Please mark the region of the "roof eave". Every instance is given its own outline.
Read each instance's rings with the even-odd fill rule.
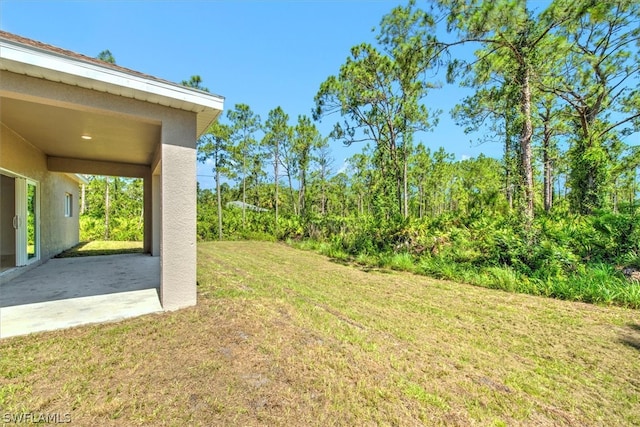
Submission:
[[[88,185],[89,183],[89,181],[84,175],[80,174],[67,173],[66,175],[80,184]]]
[[[174,108],[197,113],[197,136],[202,135],[223,110],[224,102],[223,97],[161,80],[149,78],[73,58],[68,56],[4,39],[0,39],[0,69],[30,76],[77,86]]]

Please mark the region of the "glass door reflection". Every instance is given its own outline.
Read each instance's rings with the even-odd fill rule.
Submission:
[[[27,259],[32,259],[37,257],[38,250],[37,246],[38,242],[37,217],[37,188],[35,184],[28,182],[27,185]]]

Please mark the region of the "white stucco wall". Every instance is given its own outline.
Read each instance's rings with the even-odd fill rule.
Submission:
[[[78,207],[79,195],[79,186],[77,182],[64,174],[47,171],[47,158],[42,152],[8,128],[4,124],[0,124],[0,167],[20,176],[36,181],[39,189],[40,203],[40,254],[41,260],[45,260],[78,243],[79,237]],[[74,206],[72,217],[65,217],[64,201],[66,193],[72,194]]]
[[[170,287],[162,287],[161,291],[162,303],[165,310],[172,310],[196,304],[196,218],[196,115],[191,113],[174,110],[164,116],[162,131],[162,144],[160,169],[161,210],[160,251],[162,259],[161,276],[162,283],[172,283]]]

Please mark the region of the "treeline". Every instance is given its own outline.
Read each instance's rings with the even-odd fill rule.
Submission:
[[[80,210],[80,241],[104,240],[127,241],[142,241],[144,232],[143,203],[143,183],[141,179],[101,176],[88,176],[89,183],[81,187]]]
[[[542,10],[529,10],[526,2],[463,0],[437,0],[422,8],[413,0],[383,16],[374,42],[354,46],[342,67],[320,84],[311,115],[292,118],[280,107],[274,107],[264,119],[245,104],[236,104],[198,140],[198,159],[210,167],[212,190],[198,188],[197,232],[200,239],[262,238],[283,240],[372,268],[389,267],[497,288],[570,299],[640,307],[640,218],[638,205],[640,152],[637,137],[640,126],[640,3],[630,1],[555,0]],[[94,196],[82,218],[83,235],[92,238],[142,238],[141,184],[136,181],[96,178],[90,183]],[[501,160],[483,156],[458,161],[442,147],[448,141],[431,141],[429,132],[438,124],[438,113],[430,107],[430,97],[443,95],[442,80],[461,84],[475,91],[450,113],[467,132],[481,132],[487,140],[501,141],[505,151]],[[362,145],[362,151],[336,166],[328,141]],[[473,58],[463,58],[457,49],[468,44],[474,48]],[[182,84],[206,91],[198,75]],[[323,136],[318,129],[319,121],[329,121],[334,130]],[[139,208],[128,205],[125,199],[140,200]]]
[[[406,222],[401,218],[388,215],[387,197],[381,193],[384,178],[375,167],[370,148],[354,155],[336,172],[336,166],[324,142],[309,150],[305,155],[308,167],[301,167],[296,161],[281,167],[284,171],[277,180],[264,168],[275,161],[257,142],[250,160],[255,167],[254,173],[243,179],[243,174],[231,170],[232,162],[228,161],[223,175],[222,167],[210,178],[219,179],[220,185],[213,189],[198,189],[198,235],[203,240],[249,236],[253,233],[267,234],[279,239],[327,238],[336,230],[345,230],[344,226],[335,226],[341,223],[348,224],[350,218],[376,219],[377,224],[383,227]],[[467,216],[481,213],[507,215],[510,209],[502,191],[502,161],[484,156],[458,161],[442,148],[434,152],[419,143],[408,160],[409,216],[417,221],[446,215]],[[204,153],[209,135],[202,139],[201,159],[206,162],[208,158]],[[298,176],[304,176],[304,186],[301,180],[289,177],[287,171],[296,171]]]
[[[201,239],[267,236],[317,248],[330,255],[374,266],[384,265],[488,286],[565,298],[640,306],[640,287],[627,280],[640,265],[640,223],[637,206],[639,150],[624,139],[640,129],[640,91],[636,82],[640,72],[640,6],[635,2],[553,1],[547,9],[534,13],[524,3],[442,0],[426,11],[412,2],[384,16],[374,43],[355,46],[337,74],[323,81],[315,98],[314,121],[337,119],[328,138],[349,144],[362,143],[367,148],[350,158],[345,169],[336,171],[329,154],[327,137],[321,136],[311,118],[300,116],[294,124],[279,106],[270,111],[264,123],[246,104],[236,106],[199,141],[200,160],[212,166],[216,190],[199,190],[198,233]],[[447,79],[476,89],[451,113],[468,132],[481,131],[504,142],[504,157],[499,160],[485,157],[457,161],[443,149],[429,150],[443,141],[429,141],[428,131],[437,125],[437,113],[429,108],[429,98],[442,85],[435,77],[442,71]],[[471,44],[477,49],[472,59],[456,57],[457,46]],[[448,40],[435,36],[445,24]]]

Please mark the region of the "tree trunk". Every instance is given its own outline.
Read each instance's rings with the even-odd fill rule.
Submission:
[[[80,214],[84,214],[84,213],[86,210],[86,195],[85,190],[86,192],[86,187],[84,183],[81,186],[81,203]]]
[[[322,165],[321,170],[321,212],[322,216],[325,216],[326,204],[326,196],[325,191],[326,181],[326,169],[325,165]]]
[[[632,181],[633,185],[632,186],[632,190],[629,194],[629,206],[632,212],[636,211],[635,210],[635,201],[637,189],[637,181],[638,171],[640,167],[636,167],[634,171],[633,179]]]
[[[420,183],[418,189],[419,194],[419,198],[418,215],[420,219],[422,219],[424,214],[424,192],[423,185],[424,184]]]
[[[534,216],[534,191],[532,161],[532,150],[531,141],[533,132],[532,130],[531,105],[530,70],[525,64],[521,64],[520,68],[521,86],[521,112],[523,116],[523,125],[520,139],[521,155],[521,169],[522,183],[524,194],[524,212],[525,224],[527,227],[531,226]]]
[[[408,189],[408,170],[407,147],[404,147],[403,154],[403,209],[404,207],[403,214],[404,218],[408,218],[409,214],[408,208],[409,204]]]
[[[290,198],[293,211],[296,216],[298,215],[298,211],[293,190],[292,182],[291,173],[287,170],[288,183],[289,187]]]
[[[550,151],[551,151],[551,133],[549,129],[548,117],[546,115],[544,125],[543,150],[543,165],[544,183],[543,181],[544,208],[547,213],[551,211],[553,202],[553,164]]]
[[[104,239],[109,241],[110,237],[109,221],[110,203],[110,195],[109,193],[110,179],[107,175],[105,178],[105,224]]]
[[[304,167],[301,167],[300,172],[299,193],[298,197],[299,215],[303,218],[306,214],[306,205],[305,201],[306,193],[305,195],[306,189],[306,172]]]
[[[505,118],[505,153],[504,157],[505,161],[505,192],[508,203],[509,208],[510,212],[513,208],[513,197],[512,174],[512,166],[511,151],[512,149],[511,144],[510,123],[507,115]]]
[[[544,164],[544,208],[546,212],[550,212],[552,208],[553,204],[553,165],[548,150],[548,145],[545,145],[543,160]]]
[[[279,162],[278,159],[279,155],[278,150],[278,144],[276,141],[274,156],[274,173],[275,195],[275,231],[277,236],[278,230],[278,205],[279,207],[278,200],[278,166]]]
[[[223,236],[222,215],[222,201],[221,197],[220,176],[219,168],[217,165],[216,170],[216,185],[217,199],[218,221],[218,232],[219,240],[222,240]]]
[[[243,186],[242,195],[242,223],[243,231],[246,231],[246,213],[245,215],[246,207],[246,153],[243,153],[243,160],[242,183],[242,188]]]

